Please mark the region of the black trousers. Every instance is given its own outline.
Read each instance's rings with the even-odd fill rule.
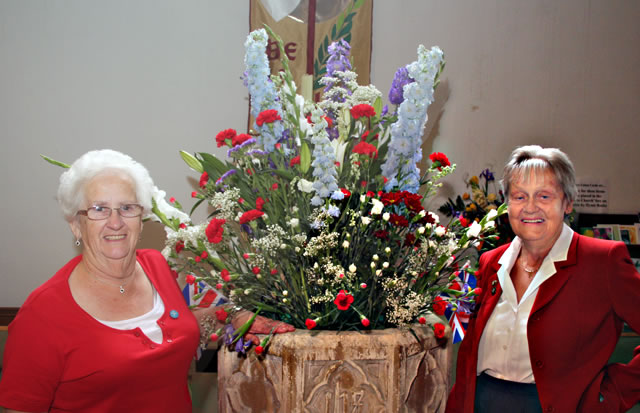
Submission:
[[[476,387],[474,411],[476,413],[541,413],[542,410],[535,384],[527,384],[508,381],[498,379],[483,373],[477,377]]]

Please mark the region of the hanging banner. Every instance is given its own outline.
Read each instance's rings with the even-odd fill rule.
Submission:
[[[298,89],[298,95],[302,87],[302,75],[308,74],[313,76],[313,97],[317,102],[320,98],[323,87],[318,80],[326,73],[327,49],[331,43],[343,39],[351,45],[352,68],[359,74],[357,80],[360,85],[370,85],[370,79],[373,0],[250,0],[250,31],[262,28],[266,24],[283,40],[285,52],[288,58],[291,71]],[[270,38],[267,51],[272,73],[276,73],[282,69],[280,52],[275,41]]]

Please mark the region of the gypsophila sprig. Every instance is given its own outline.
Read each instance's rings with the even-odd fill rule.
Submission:
[[[455,282],[458,269],[472,259],[477,246],[495,228],[494,220],[505,211],[500,208],[471,227],[462,226],[458,219],[442,224],[436,214],[424,209],[425,199],[434,195],[440,185],[439,180],[456,169],[443,154],[431,154],[428,169],[421,175],[416,165],[422,158],[422,132],[444,62],[441,49],[418,47],[418,59],[401,70],[394,81],[391,100],[396,109],[382,108],[382,94],[372,85],[359,85],[349,63],[350,47],[345,41],[329,46],[329,66],[324,80],[325,90],[320,102],[305,101],[298,93],[283,51],[283,72],[271,77],[265,55],[269,32],[281,48],[283,43],[268,29],[252,32],[246,41],[245,78],[251,97],[251,113],[256,122],[247,134],[239,134],[233,129],[221,129],[212,145],[228,146],[228,159],[219,159],[208,153],[180,153],[191,168],[201,174],[199,189],[195,191],[196,205],[208,206],[208,218],[200,225],[156,211],[167,227],[167,243],[163,252],[174,270],[190,273],[192,281],[205,282],[232,300],[235,306],[249,310],[308,329],[373,329],[407,326],[420,320]],[[456,302],[472,303],[472,295],[467,292],[452,294]],[[231,331],[225,337],[238,337]]]

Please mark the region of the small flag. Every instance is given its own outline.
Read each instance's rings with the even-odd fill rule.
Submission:
[[[195,306],[203,308],[220,305],[226,303],[228,300],[218,291],[203,281],[200,281],[196,283],[186,285],[183,290],[183,295],[186,302],[191,308]]]

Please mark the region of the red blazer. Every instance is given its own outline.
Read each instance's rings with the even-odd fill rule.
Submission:
[[[540,286],[528,320],[527,333],[531,363],[540,400],[544,412],[574,413],[625,412],[640,400],[640,346],[635,349],[633,359],[627,364],[607,364],[619,338],[625,320],[635,332],[640,332],[640,275],[636,270],[623,243],[590,238],[574,233],[566,261],[555,263],[557,272]],[[486,324],[502,292],[497,276],[498,262],[508,244],[481,255],[477,278],[482,291],[458,354],[456,382],[449,396],[446,413],[472,413],[474,406],[479,342]]]

